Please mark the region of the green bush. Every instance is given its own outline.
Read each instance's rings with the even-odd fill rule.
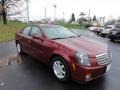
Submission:
[[[91,24],[87,24],[83,26],[86,28],[88,28],[92,26]]]

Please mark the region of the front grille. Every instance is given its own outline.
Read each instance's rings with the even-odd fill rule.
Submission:
[[[111,57],[109,52],[105,53],[99,55],[96,55],[96,58],[99,65],[106,65],[110,63],[110,59]]]
[[[102,75],[106,72],[106,67],[102,67],[97,69],[92,72],[92,78],[94,78],[98,77]]]

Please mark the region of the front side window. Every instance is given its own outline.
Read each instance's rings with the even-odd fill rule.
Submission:
[[[32,36],[35,35],[42,35],[40,29],[37,27],[32,27],[30,35]]]
[[[29,35],[31,27],[29,26],[30,27],[26,27],[22,32],[22,34],[27,35]]]

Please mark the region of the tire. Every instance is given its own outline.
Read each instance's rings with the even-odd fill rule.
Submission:
[[[105,37],[105,34],[101,34],[102,37]]]
[[[115,40],[114,38],[110,38],[110,39],[113,43]]]
[[[18,42],[16,45],[16,47],[18,54],[23,54],[21,46]]]
[[[97,32],[97,35],[99,35],[99,32]]]
[[[58,56],[57,56],[53,58],[51,64],[51,68],[53,73],[56,78],[57,79],[62,82],[67,82],[70,78],[70,72],[67,64],[64,59]]]

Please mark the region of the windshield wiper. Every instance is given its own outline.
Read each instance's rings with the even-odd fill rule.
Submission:
[[[52,38],[52,40],[61,39],[66,39],[64,38]]]
[[[72,37],[67,37],[69,38],[73,38],[78,36],[70,36]]]
[[[80,37],[80,35],[77,35],[77,36],[65,37],[64,37],[52,38],[52,40],[61,39],[71,38]]]
[[[78,36],[73,36],[67,38],[71,38],[80,37],[80,35],[76,35]]]

